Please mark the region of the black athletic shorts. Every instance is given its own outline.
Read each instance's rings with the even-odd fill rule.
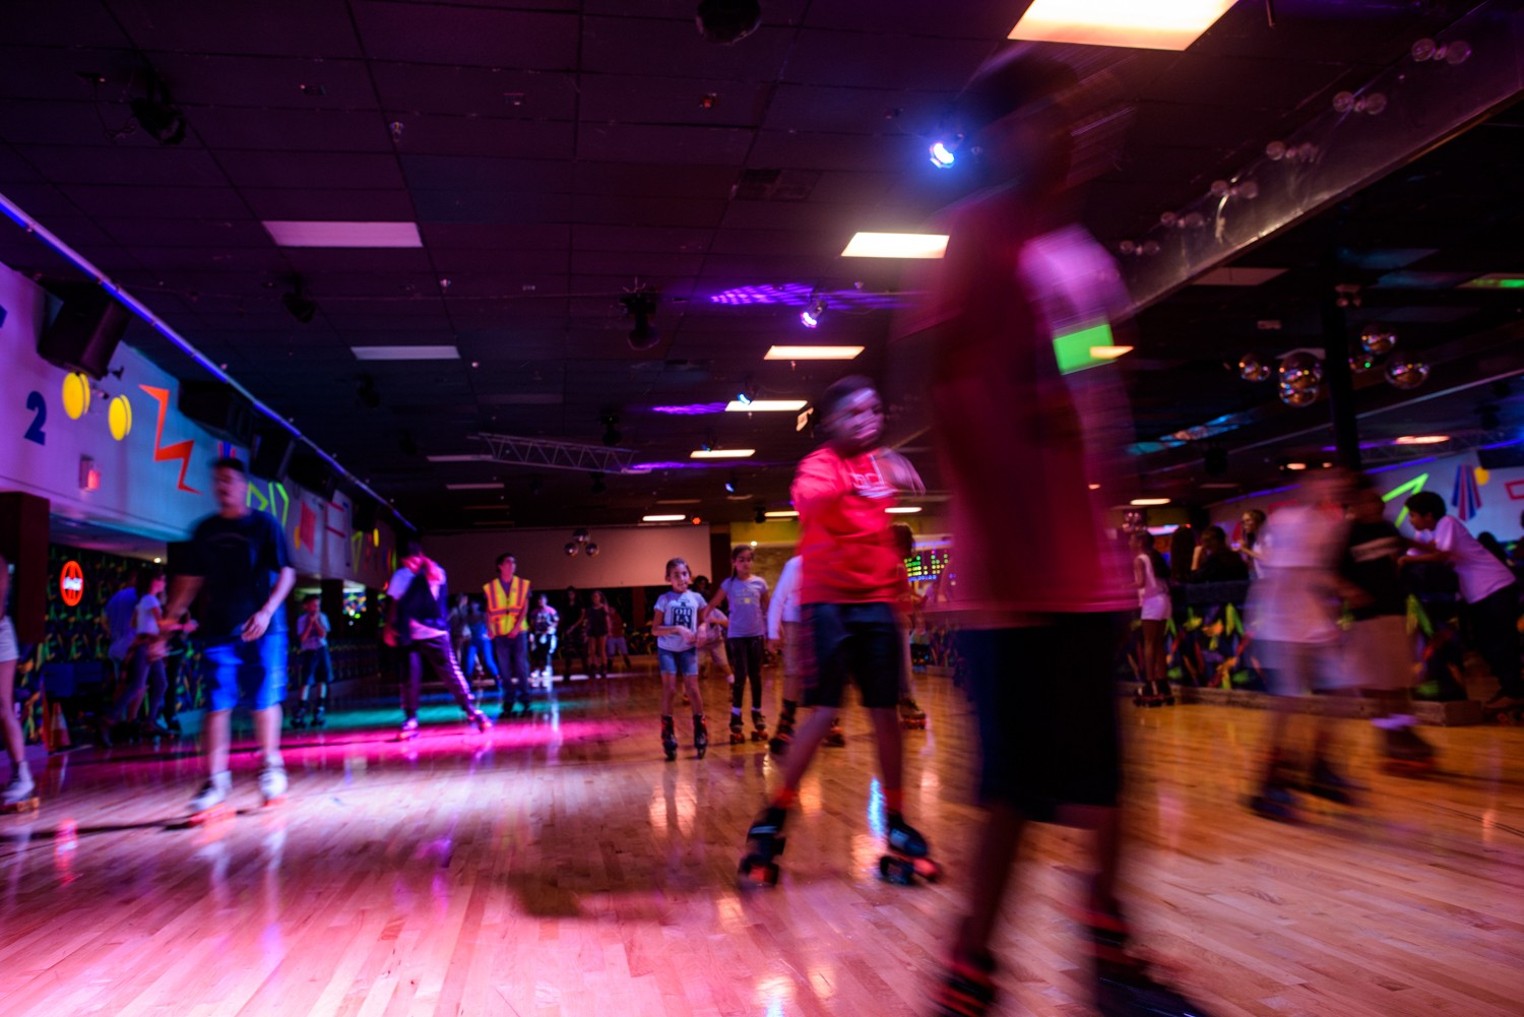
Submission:
[[[805,604],[800,618],[813,638],[806,640],[814,650],[814,660],[802,670],[804,706],[840,708],[847,682],[856,681],[863,706],[870,708],[894,708],[898,703],[901,671],[904,665],[903,637],[891,605],[884,603],[860,604]]]
[[[958,649],[966,663],[971,695],[976,709],[982,752],[980,792],[983,801],[1012,803],[1027,818],[1050,823],[1061,805],[1116,806],[1121,786],[1121,760],[1116,692],[1112,671],[1127,616],[1110,613],[1054,615],[1042,626],[959,632]]]

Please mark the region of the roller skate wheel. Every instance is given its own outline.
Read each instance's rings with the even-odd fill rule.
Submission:
[[[0,814],[18,814],[38,811],[40,807],[40,797],[33,796],[18,801],[0,806]]]
[[[231,818],[234,813],[231,807],[225,803],[220,803],[208,809],[190,815],[186,822],[191,826],[200,826],[222,821]]]
[[[894,856],[886,855],[881,857],[879,865],[881,878],[885,881],[895,885],[908,886],[913,884],[914,866],[906,861]]]
[[[756,855],[747,855],[742,860],[739,872],[743,880],[754,885],[776,886],[780,873],[780,867],[775,863]]]
[[[768,736],[765,730],[754,730],[750,736],[752,742],[760,742],[768,740]]]

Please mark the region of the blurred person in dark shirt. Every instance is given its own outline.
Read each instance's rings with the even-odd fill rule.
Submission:
[[[1225,531],[1220,526],[1212,525],[1204,529],[1197,547],[1189,581],[1195,583],[1246,581],[1249,577],[1249,568],[1241,556],[1229,548]]]

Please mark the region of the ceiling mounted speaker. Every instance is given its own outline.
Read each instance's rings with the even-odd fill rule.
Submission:
[[[702,0],[698,5],[695,21],[699,32],[708,41],[728,45],[737,42],[754,32],[761,24],[761,6],[759,0]]]

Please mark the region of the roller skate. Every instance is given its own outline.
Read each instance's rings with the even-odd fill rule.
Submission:
[[[662,716],[661,743],[666,760],[670,762],[676,759],[678,744],[675,734],[673,717],[669,716]]]
[[[1168,706],[1175,705],[1176,699],[1171,686],[1168,680],[1162,679],[1155,683],[1155,693],[1159,700],[1161,705]]]
[[[694,731],[694,746],[697,759],[705,758],[709,742],[707,727],[702,716],[695,715],[693,719]]]
[[[760,710],[754,708],[751,712],[751,719],[753,727],[750,736],[752,742],[767,742],[769,738],[764,716]]]
[[[1432,773],[1435,767],[1433,746],[1414,731],[1411,725],[1401,725],[1384,731],[1385,737],[1383,771],[1393,775],[1411,777],[1421,777]]]
[[[311,723],[311,727],[315,729],[320,729],[326,727],[326,706],[320,703],[315,709]]]
[[[258,786],[264,806],[283,804],[289,786],[286,771],[282,762],[263,764],[258,773]]]
[[[210,776],[189,804],[189,816],[187,821],[191,825],[200,825],[231,814],[231,808],[227,805],[226,800],[231,790],[231,777],[229,772],[225,770]]]
[[[740,714],[732,712],[729,728],[729,741],[732,746],[743,744],[747,741],[744,732],[744,726]]]
[[[419,735],[419,723],[416,717],[410,717],[405,720],[400,729],[396,740],[404,742],[416,739]]]
[[[926,726],[926,714],[919,707],[914,699],[908,696],[901,699],[898,705],[901,725],[905,730],[924,730]]]
[[[40,807],[40,800],[35,788],[35,783],[26,764],[22,763],[15,766],[12,778],[0,793],[0,814],[8,814],[35,811]]]
[[[901,813],[890,812],[887,816],[888,823],[887,854],[881,857],[879,865],[881,877],[886,881],[900,885],[912,885],[917,876],[929,882],[935,882],[941,874],[941,867],[930,858],[929,844],[919,832],[905,822]]]
[[[935,991],[933,999],[935,1017],[984,1017],[994,1004],[996,992],[993,980],[995,965],[993,958],[987,954],[977,957],[956,953],[947,964],[942,981]]]
[[[1125,920],[1118,914],[1092,912],[1086,919],[1086,929],[1095,961],[1095,1006],[1104,1017],[1211,1017],[1210,1013],[1177,991],[1155,979],[1146,963],[1125,951],[1129,936]]]
[[[1334,770],[1327,760],[1319,757],[1313,763],[1304,788],[1307,793],[1339,805],[1352,806],[1359,804],[1359,792],[1363,790],[1356,784]]]
[[[755,820],[747,832],[748,848],[740,863],[739,875],[742,882],[757,885],[776,886],[780,871],[775,859],[783,853],[786,845],[786,838],[783,832],[787,812],[779,806],[768,806]]]
[[[785,755],[793,739],[794,733],[794,711],[786,706],[781,715],[773,737],[769,743],[769,749],[772,754],[780,757]]]
[[[468,720],[475,728],[478,733],[486,734],[491,732],[493,726],[492,722],[483,711],[474,708],[468,716]]]
[[[831,727],[823,738],[821,744],[827,747],[840,748],[846,746],[846,738],[838,715],[833,718]]]
[[[306,702],[299,702],[295,710],[292,714],[290,722],[291,726],[294,730],[300,730],[305,729],[308,725],[306,714]]]

